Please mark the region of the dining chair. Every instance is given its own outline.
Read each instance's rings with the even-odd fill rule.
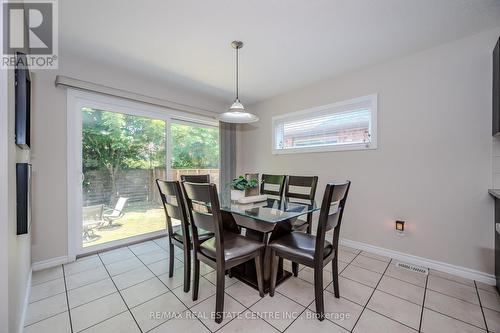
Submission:
[[[183,250],[184,256],[184,292],[189,292],[190,288],[191,272],[191,255],[190,250],[192,246],[190,235],[185,202],[180,185],[178,181],[167,181],[156,179],[157,185],[165,212],[169,243],[169,278],[173,277],[174,269],[174,245]],[[199,240],[205,240],[213,237],[213,233],[207,231],[203,231],[198,234]],[[172,225],[172,219],[180,220],[180,227],[175,230]]]
[[[316,312],[317,316],[320,321],[324,319],[323,276],[323,269],[328,263],[332,262],[332,269],[334,293],[336,298],[340,298],[338,280],[338,244],[341,224],[350,185],[350,180],[342,183],[330,183],[326,186],[321,207],[316,236],[301,232],[293,231],[271,242],[269,245],[271,256],[271,278],[269,295],[274,297],[278,263],[277,265],[278,258],[284,258],[296,262],[314,269],[314,283]],[[332,243],[326,240],[326,232],[334,229]]]
[[[210,174],[203,174],[199,175],[181,175],[181,181],[196,183],[210,183]]]
[[[221,323],[223,319],[225,276],[226,270],[251,260],[255,262],[260,297],[264,297],[261,258],[264,248],[264,243],[240,235],[238,229],[223,222],[217,191],[215,184],[201,184],[182,182],[192,223],[191,226],[192,230],[194,262],[194,275],[192,297],[195,302],[198,298],[200,271],[200,261],[216,270],[216,294],[215,323]],[[215,236],[205,241],[201,240],[198,232],[200,228],[213,232]]]
[[[296,200],[300,202],[307,202],[309,203],[314,202],[318,180],[318,176],[294,176],[288,175],[285,184],[285,190],[284,195],[286,199]],[[306,215],[306,220],[299,218],[295,219],[292,223],[292,230],[297,231],[304,231],[311,235],[313,213],[311,212]],[[294,276],[298,276],[299,267],[297,263],[293,262],[292,265],[292,271]]]
[[[271,195],[277,197],[277,199],[282,200],[283,194],[285,183],[286,175],[278,175],[262,174],[260,190],[260,194],[266,194]]]

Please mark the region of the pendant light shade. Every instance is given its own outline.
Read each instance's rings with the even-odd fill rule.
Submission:
[[[250,123],[258,121],[260,119],[255,115],[245,111],[245,107],[243,105],[239,100],[239,66],[238,59],[239,51],[243,46],[243,42],[239,41],[233,41],[231,44],[234,49],[236,49],[236,99],[230,107],[228,111],[220,114],[217,117],[219,121],[230,123]]]

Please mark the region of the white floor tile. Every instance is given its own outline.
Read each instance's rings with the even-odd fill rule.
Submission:
[[[76,289],[85,285],[89,284],[108,278],[109,276],[107,272],[103,266],[97,267],[89,270],[80,272],[66,277],[66,285],[68,290]]]
[[[106,265],[106,268],[111,276],[113,276],[127,272],[136,268],[138,268],[144,266],[142,262],[138,259],[135,257],[132,258],[123,260]]]
[[[303,306],[285,297],[278,293],[275,293],[274,298],[267,295],[251,307],[252,312],[256,313],[264,320],[281,331],[283,331],[306,309]]]
[[[71,318],[74,332],[79,332],[83,330],[110,318],[127,310],[127,307],[118,293],[114,293],[75,308],[71,309]]]
[[[224,318],[221,324],[217,324],[215,321],[215,310],[216,296],[214,295],[193,307],[191,310],[211,331],[215,331],[225,324],[233,319],[238,315],[244,311],[245,311],[245,307],[239,303],[227,294],[224,294]]]
[[[488,331],[496,333],[500,333],[500,312],[495,311],[485,308],[483,308],[484,313],[487,325],[488,325]]]
[[[152,241],[148,241],[146,242],[137,244],[129,246],[129,249],[136,255],[140,255],[155,251],[161,249],[159,245]]]
[[[384,272],[388,265],[388,262],[386,262],[371,258],[362,255],[358,255],[351,263],[351,265],[355,265],[378,273],[384,273]]]
[[[427,288],[444,294],[458,298],[465,301],[473,303],[479,305],[479,301],[475,286],[466,285],[451,280],[445,279],[435,275],[430,275],[428,278]]]
[[[376,254],[369,252],[363,251],[362,250],[361,255],[367,257],[374,259],[375,259],[386,262],[390,262],[391,260],[391,258],[384,256]]]
[[[432,275],[444,278],[453,281],[470,286],[470,287],[474,287],[474,281],[469,279],[464,278],[447,273],[439,271],[433,269],[429,269],[429,275]]]
[[[101,253],[99,255],[102,261],[105,265],[111,264],[111,263],[123,260],[130,259],[135,257],[134,253],[129,250],[129,249],[125,247],[126,248],[121,248]]]
[[[249,311],[241,313],[238,317],[227,323],[223,322],[218,326],[225,325],[216,332],[228,333],[240,332],[251,333],[278,333],[279,331],[274,328],[263,320],[257,317],[256,315]]]
[[[391,263],[384,274],[416,285],[421,287],[425,287],[426,283],[427,277],[426,275],[401,268],[397,266],[393,263]]]
[[[44,320],[38,322],[29,326],[24,327],[23,333],[71,333],[71,330],[68,311],[54,316]]]
[[[305,333],[309,332],[320,333],[346,333],[350,332],[340,326],[335,324],[329,320],[320,321],[316,318],[315,313],[307,309],[300,317],[296,319],[293,323],[286,331],[288,333]]]
[[[147,267],[143,266],[132,270],[112,277],[112,278],[118,289],[121,290],[132,286],[138,283],[151,279],[154,275]]]
[[[291,277],[276,288],[276,291],[288,297],[297,302],[303,306],[307,307],[314,299],[314,289],[313,285],[303,280],[296,278]]]
[[[429,333],[455,332],[472,333],[485,333],[485,331],[461,321],[449,317],[428,309],[424,309],[422,320],[422,332]]]
[[[84,333],[109,333],[113,332],[122,333],[139,333],[141,332],[129,311],[124,312],[82,331]]]
[[[161,275],[166,274],[169,272],[169,261],[170,260],[166,259],[165,260],[161,260],[148,265],[147,265],[150,270],[157,276]],[[183,270],[183,263],[176,258],[174,260],[174,274],[176,270]]]
[[[169,257],[169,253],[163,249],[159,249],[154,251],[139,255],[138,256],[139,259],[146,265],[148,265],[161,260],[167,260]]]
[[[225,288],[227,288],[238,282],[239,280],[236,278],[235,277],[231,278],[230,279],[228,275],[225,275]],[[205,278],[215,285],[216,283],[216,271],[213,271],[207,274],[203,276],[205,277]]]
[[[372,311],[368,309],[364,310],[360,318],[353,331],[353,333],[416,333],[417,331],[402,324],[383,316]]]
[[[177,315],[185,311],[186,307],[170,292],[169,293],[163,294],[149,301],[131,309],[131,312],[136,320],[144,333],[170,319],[173,314]]]
[[[67,311],[68,309],[67,304],[66,295],[63,293],[32,303],[28,305],[26,314],[25,325],[29,325],[47,318]]]
[[[61,267],[60,265],[55,267],[38,271],[34,271],[32,275],[32,285],[36,285],[42,283],[52,280],[60,278],[64,277],[63,276],[62,265]]]
[[[117,290],[110,278],[106,278],[106,279],[78,288],[68,291],[68,297],[70,308],[74,308],[75,307],[92,301],[97,299],[111,294],[116,292]]]
[[[481,299],[481,303],[483,307],[500,312],[500,296],[496,293],[494,294],[483,290],[479,290],[479,295]]]
[[[421,305],[423,304],[423,301],[425,289],[421,287],[412,284],[398,279],[393,278],[387,275],[384,275],[377,288],[378,289],[395,296],[399,297],[416,304]]]
[[[339,276],[339,290],[340,296],[345,298],[360,305],[365,306],[368,300],[373,292],[373,288],[367,286],[352,280]],[[330,284],[326,290],[331,293],[334,293],[333,284]]]
[[[121,293],[126,303],[130,308],[134,307],[151,299],[169,291],[169,289],[157,278],[155,277],[130,287],[121,291]]]
[[[348,330],[352,330],[362,311],[363,307],[344,298],[335,298],[333,294],[329,293],[324,293],[324,297],[325,317],[329,320],[338,325]],[[315,313],[315,302],[313,302],[309,308]]]
[[[64,265],[64,272],[66,276],[67,276],[78,273],[95,268],[102,266],[102,263],[98,255],[91,255],[93,256],[85,257],[79,259],[74,262],[67,264]]]
[[[173,318],[164,323],[150,331],[147,333],[170,333],[174,332],[191,333],[210,333],[210,331],[195,317],[193,313],[189,311],[186,311],[177,318]]]
[[[419,329],[420,319],[422,306],[420,306],[389,294],[376,290],[372,296],[367,306],[368,308],[372,310],[404,324],[417,330]]]
[[[33,286],[31,289],[29,302],[31,303],[60,293],[64,293],[65,289],[64,278],[57,278],[59,279],[52,280]]]
[[[256,302],[261,299],[258,290],[251,287],[240,281],[232,285],[224,291],[240,302],[246,307],[250,306]]]
[[[460,300],[456,298],[435,292],[427,289],[425,299],[425,307],[457,319],[461,320],[478,327],[484,329],[485,325],[481,309],[480,307],[474,304]]]
[[[298,277],[312,284],[314,284],[314,269],[313,269],[309,267],[305,267],[299,271]],[[331,271],[328,271],[324,269],[323,272],[323,286],[324,288],[333,281],[333,276]]]
[[[215,286],[203,277],[200,277],[199,288],[198,299],[195,301],[192,300],[192,286],[190,292],[186,293],[183,291],[183,287],[182,285],[174,289],[173,292],[186,306],[190,308],[196,304],[197,304],[211,296],[215,294],[216,288]]]
[[[354,265],[349,265],[340,275],[350,279],[366,285],[373,288],[376,286],[382,275],[378,273],[371,271],[365,269]]]

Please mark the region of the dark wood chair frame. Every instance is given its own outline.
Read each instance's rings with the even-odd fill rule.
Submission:
[[[223,220],[216,188],[215,184],[200,184],[184,182],[182,184],[185,194],[191,222],[194,253],[194,275],[192,297],[195,302],[198,298],[200,271],[200,261],[215,269],[216,271],[216,300],[215,323],[222,323],[223,317],[225,278],[226,270],[239,265],[250,260],[254,260],[257,272],[258,287],[260,296],[264,297],[262,270],[262,250],[256,251],[243,257],[234,259],[230,261],[225,261],[224,250],[224,236],[225,232],[231,232],[239,235],[239,229],[236,224],[228,226]],[[213,232],[215,236],[216,246],[216,258],[211,258],[200,251],[200,241],[198,235],[198,228]]]
[[[286,181],[284,194],[285,198],[292,199],[298,199],[305,200],[313,202],[315,199],[316,192],[318,181],[318,176],[296,176],[288,175]],[[307,214],[306,223],[300,226],[300,228],[293,230],[301,231],[305,231],[309,234],[311,234],[313,217],[313,212]],[[296,186],[309,188],[309,194],[301,193],[296,193],[290,190],[290,186]],[[295,277],[298,277],[299,265],[293,261],[292,266],[292,271]]]
[[[338,281],[338,244],[341,224],[350,185],[350,180],[343,183],[331,183],[327,184],[323,198],[315,243],[315,252],[313,261],[305,260],[304,257],[297,255],[291,255],[279,252],[272,248],[271,242],[271,280],[269,296],[273,297],[276,285],[277,265],[278,257],[287,259],[304,265],[314,269],[314,278],[315,298],[316,312],[317,316],[320,321],[324,319],[323,276],[323,269],[328,263],[332,262],[332,270],[334,294],[336,298],[340,297]],[[332,244],[333,248],[330,254],[324,257],[324,248],[326,233],[334,228]],[[334,212],[330,212],[332,204],[338,202],[338,209]]]
[[[270,195],[277,196],[280,201],[282,199],[285,185],[286,177],[285,175],[278,175],[262,174],[260,189],[260,194],[266,194]],[[278,191],[267,189],[265,187],[266,184],[280,185]]]
[[[189,292],[190,288],[191,262],[191,243],[189,229],[189,225],[187,217],[186,207],[181,187],[178,181],[165,181],[157,178],[156,180],[166,217],[166,221],[169,243],[169,278],[173,277],[174,269],[174,245],[183,250],[184,256],[184,292]],[[171,218],[180,220],[182,232],[182,242],[173,237],[174,233]],[[167,196],[175,197],[177,205],[168,202]]]
[[[202,174],[200,175],[181,175],[181,177],[180,177],[182,182],[202,183],[210,183],[210,175],[208,174]]]

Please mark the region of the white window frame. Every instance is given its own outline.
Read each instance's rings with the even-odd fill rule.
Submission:
[[[320,152],[348,151],[353,150],[370,150],[378,148],[377,118],[377,112],[378,96],[376,93],[368,95],[321,106],[299,111],[272,117],[272,153],[277,155],[284,154]],[[313,147],[305,147],[282,149],[277,149],[277,125],[285,120],[290,121],[306,118],[309,114],[312,117],[328,110],[332,110],[332,113],[344,112],[347,107],[354,104],[362,103],[363,102],[369,102],[371,106],[370,137],[370,143],[355,143],[328,145]]]
[[[192,114],[140,102],[132,101],[119,97],[110,96],[97,93],[68,88],[67,95],[67,163],[68,167],[67,180],[68,199],[67,203],[68,223],[68,262],[74,261],[76,256],[90,253],[109,248],[120,246],[158,236],[166,235],[166,230],[162,230],[148,234],[135,236],[102,244],[83,247],[81,236],[82,232],[82,203],[83,199],[82,192],[82,122],[81,107],[88,107],[137,116],[164,120],[166,124],[166,167],[168,178],[171,173],[171,141],[170,126],[174,123],[180,123],[218,128],[218,122],[212,118],[205,116]]]

